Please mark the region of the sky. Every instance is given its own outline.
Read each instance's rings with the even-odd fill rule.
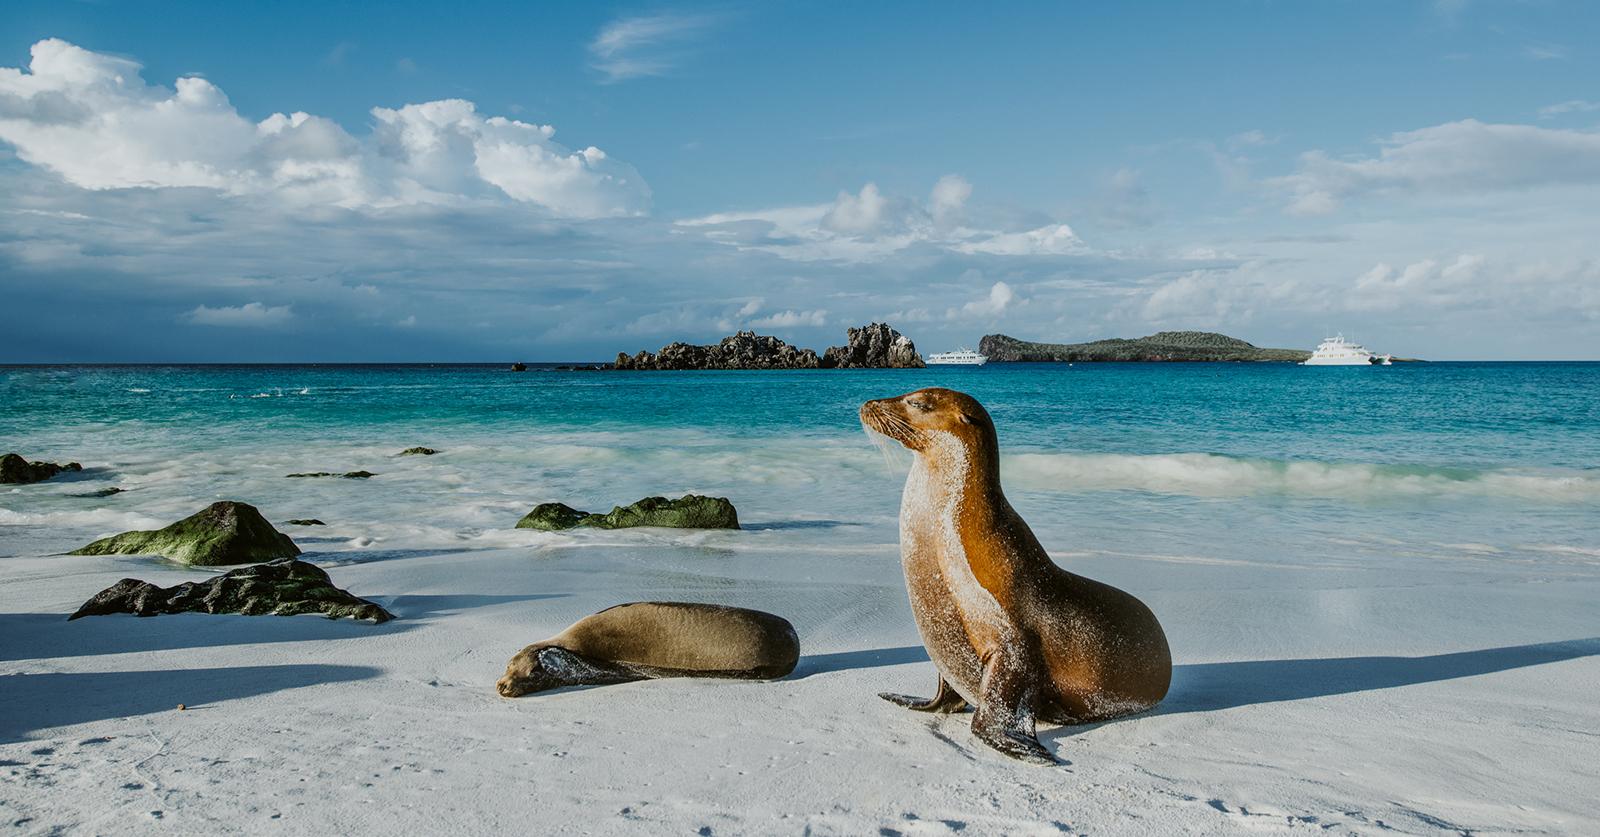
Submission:
[[[886,320],[928,352],[974,345],[989,332],[1057,343],[1185,329],[1220,331],[1261,345],[1308,348],[1338,330],[1380,352],[1433,359],[1600,359],[1600,4],[1578,0],[1338,0],[1000,4],[158,3],[9,0],[0,16],[0,298],[6,300],[0,362],[222,362],[589,361],[752,329],[818,350],[844,342],[846,327]]]

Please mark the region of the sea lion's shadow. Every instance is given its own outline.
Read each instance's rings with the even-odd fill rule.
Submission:
[[[1146,717],[1216,711],[1256,705],[1365,692],[1477,676],[1497,672],[1600,655],[1600,636],[1573,640],[1491,648],[1416,657],[1392,656],[1292,659],[1184,664],[1175,666],[1172,685],[1165,700],[1151,711],[1131,717]],[[803,656],[790,680],[829,672],[927,662],[929,658],[921,645]],[[1050,738],[1077,735],[1111,721],[1056,728],[1048,733]]]
[[[1358,693],[1451,680],[1600,655],[1600,636],[1564,641],[1500,647],[1417,657],[1387,656],[1268,660],[1175,665],[1173,682],[1166,700],[1150,711],[1133,717],[1150,717],[1216,711],[1256,705]],[[1116,720],[1050,730],[1049,738],[1072,737]]]

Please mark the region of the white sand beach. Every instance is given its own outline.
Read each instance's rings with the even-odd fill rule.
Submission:
[[[410,832],[806,834],[1081,833],[1585,833],[1598,821],[1600,634],[1595,618],[1600,556],[1573,552],[1530,574],[1459,548],[1459,560],[1431,570],[1334,561],[1272,565],[1213,556],[1101,554],[1087,548],[1058,559],[1076,571],[1134,590],[1160,614],[1173,646],[1177,673],[1170,698],[1149,715],[1083,728],[1042,728],[1040,738],[1068,764],[1053,768],[1015,764],[976,743],[966,714],[930,719],[875,698],[883,689],[927,694],[935,678],[911,621],[893,542],[807,551],[786,547],[782,525],[736,532],[515,533],[539,544],[489,550],[395,549],[378,556],[313,556],[340,585],[384,604],[400,618],[381,626],[304,617],[181,616],[64,618],[92,593],[126,575],[170,584],[207,575],[133,558],[15,557],[0,561],[0,718],[0,814],[20,833]],[[780,682],[652,681],[501,699],[491,688],[511,653],[593,611],[633,598],[721,602],[776,611],[796,623],[804,655],[796,673]]]

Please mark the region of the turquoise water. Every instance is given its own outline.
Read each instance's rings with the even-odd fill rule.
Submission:
[[[787,372],[622,373],[534,370],[517,375],[500,366],[294,366],[12,367],[0,369],[0,444],[32,458],[84,463],[84,475],[0,492],[0,554],[37,554],[71,547],[92,535],[176,519],[221,496],[253,502],[274,520],[306,516],[338,519],[317,548],[331,552],[530,544],[531,533],[507,531],[523,511],[545,499],[602,509],[649,494],[700,491],[732,497],[757,544],[873,551],[894,543],[901,463],[874,450],[855,417],[861,401],[936,384],[967,391],[987,404],[1000,429],[1007,491],[1048,544],[1074,551],[1285,561],[1310,559],[1435,560],[1459,557],[1560,568],[1600,563],[1600,363],[1444,363],[1351,368],[1218,364],[992,364],[984,368]],[[370,482],[284,480],[290,471],[378,471]],[[439,456],[397,458],[394,453],[413,444],[440,448]],[[113,484],[127,491],[102,500],[71,496]]]

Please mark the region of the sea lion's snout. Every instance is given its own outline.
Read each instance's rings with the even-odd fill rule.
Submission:
[[[519,697],[539,690],[543,687],[538,676],[542,671],[537,654],[524,650],[511,658],[504,675],[496,682],[496,690],[501,696],[509,698]]]

